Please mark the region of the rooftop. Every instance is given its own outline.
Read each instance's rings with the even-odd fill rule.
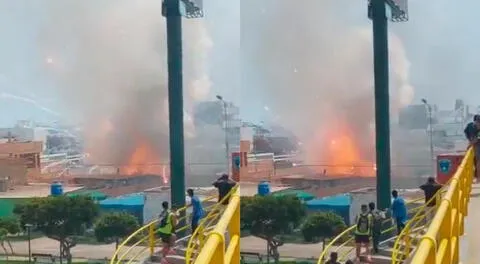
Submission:
[[[0,198],[25,198],[42,197],[46,197],[50,195],[50,184],[31,184],[27,186],[16,186],[12,189],[5,192],[0,192]],[[67,193],[79,190],[85,188],[81,186],[63,186],[63,193]]]
[[[258,192],[258,184],[256,183],[240,183],[240,195],[243,196],[253,196],[257,194]],[[286,190],[292,188],[289,186],[285,185],[281,185],[270,183],[270,193]]]

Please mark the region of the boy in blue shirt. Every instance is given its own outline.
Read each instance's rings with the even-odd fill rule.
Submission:
[[[193,209],[191,221],[191,226],[192,234],[194,233],[198,226],[199,222],[204,216],[204,210],[202,204],[200,200],[197,196],[194,195],[194,190],[190,188],[190,189],[187,190],[187,193],[191,200],[190,205]]]
[[[392,194],[393,199],[391,208],[392,212],[392,216],[395,220],[397,227],[397,232],[399,236],[401,232],[405,226],[406,223],[408,218],[407,209],[404,199],[398,195],[398,191],[393,189]]]

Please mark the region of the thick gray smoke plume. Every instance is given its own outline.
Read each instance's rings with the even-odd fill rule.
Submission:
[[[49,74],[55,81],[55,86],[63,101],[68,116],[76,120],[82,120],[86,133],[85,138],[87,151],[95,163],[110,163],[122,165],[128,163],[137,147],[147,145],[149,149],[143,155],[156,160],[145,160],[136,162],[158,162],[168,160],[168,121],[165,19],[161,14],[161,1],[155,0],[132,1],[126,0],[99,1],[93,4],[89,1],[64,0],[46,1],[45,11],[48,19],[42,24],[38,40],[40,50],[46,57]],[[209,93],[210,82],[207,74],[205,61],[211,42],[201,20],[184,21],[184,71],[186,126],[185,131],[189,137],[194,134],[193,123],[189,113],[194,101],[202,99]]]
[[[374,160],[372,143],[373,135],[372,125],[374,120],[372,39],[371,26],[366,17],[366,3],[358,5],[350,1],[322,1],[306,0],[302,1],[280,0],[242,0],[242,33],[243,63],[245,74],[251,78],[243,78],[245,90],[252,87],[263,92],[263,100],[279,117],[279,121],[294,132],[305,144],[309,161],[342,162],[339,158],[332,160],[331,156],[344,157],[343,162],[354,163]],[[413,96],[413,89],[409,82],[409,64],[402,42],[392,33],[390,37],[391,112],[396,112],[400,106],[410,103]],[[346,144],[337,149],[353,149],[348,153],[332,152],[329,144]],[[350,12],[350,4],[363,9],[357,13],[365,17],[360,19]],[[245,80],[261,80],[253,84]],[[346,142],[345,138],[351,138],[351,144]]]

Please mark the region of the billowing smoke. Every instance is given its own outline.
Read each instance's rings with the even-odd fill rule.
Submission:
[[[156,156],[158,162],[168,160],[168,133],[167,68],[165,19],[161,14],[162,1],[154,0],[131,1],[127,0],[101,1],[92,6],[91,2],[58,0],[46,2],[45,11],[48,18],[40,26],[41,30],[38,38],[39,48],[47,60],[47,70],[54,81],[54,86],[64,102],[64,107],[67,111],[66,115],[75,120],[81,120],[85,128],[86,151],[90,153],[93,162],[121,165],[127,164],[139,146],[148,146],[149,150],[144,152],[144,156]],[[195,135],[190,111],[194,101],[203,99],[209,93],[210,83],[206,70],[206,57],[209,49],[212,44],[201,20],[184,21],[184,88],[186,121],[185,128],[187,136]],[[156,162],[148,160],[142,162]]]
[[[356,12],[365,16],[361,19],[351,14],[350,1],[300,1],[280,0],[242,0],[242,47],[245,47],[243,58],[244,69],[249,77],[242,80],[261,80],[255,83],[244,82],[245,89],[252,87],[263,92],[259,99],[264,101],[277,116],[279,121],[294,132],[303,141],[308,158],[312,162],[346,163],[349,165],[360,162],[374,162],[373,131],[374,120],[372,39],[371,26],[366,17],[366,1],[363,5],[364,12]],[[413,88],[409,81],[409,63],[401,40],[393,34],[390,34],[390,88],[392,117],[403,106],[411,102],[413,95]],[[361,9],[362,5],[353,5]]]

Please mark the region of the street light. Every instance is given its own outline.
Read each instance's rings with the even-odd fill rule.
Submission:
[[[421,101],[424,104],[427,111],[426,116],[428,119],[428,127],[426,130],[427,135],[429,136],[430,152],[430,158],[431,166],[432,172],[431,170],[432,175],[431,175],[433,178],[435,171],[434,153],[433,136],[433,131],[432,112],[432,107],[424,97]]]
[[[32,257],[31,250],[31,227],[34,225],[30,224],[25,224],[25,227],[27,231],[28,245],[28,256],[29,260],[28,263],[31,263],[31,255]]]
[[[229,124],[228,119],[228,107],[227,103],[223,98],[222,96],[218,95],[216,95],[216,98],[221,102],[223,106],[224,124],[224,129],[225,133],[224,134],[225,139],[226,163],[227,169],[226,171],[229,175],[230,168],[229,163],[230,153],[228,135]]]

